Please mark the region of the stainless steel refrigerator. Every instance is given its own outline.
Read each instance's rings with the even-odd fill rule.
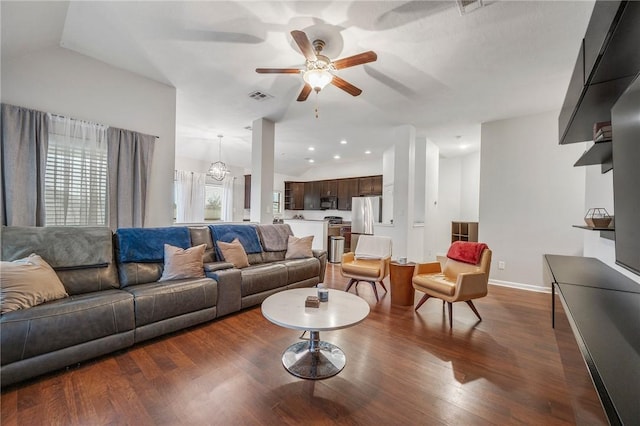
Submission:
[[[357,244],[358,235],[374,235],[374,224],[380,223],[382,215],[382,200],[380,196],[372,196],[370,197],[352,197],[352,204],[351,229],[351,250],[354,251]]]

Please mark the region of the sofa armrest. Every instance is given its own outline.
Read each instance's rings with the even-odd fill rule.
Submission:
[[[460,273],[457,278],[456,293],[453,297],[457,300],[465,300],[485,296],[487,293],[488,276],[483,272],[469,272],[467,273]]]
[[[242,285],[241,270],[236,268],[230,268],[206,273],[207,277],[215,279],[219,285],[217,286],[218,292],[216,309],[218,318],[219,317],[241,310],[241,300],[242,296],[241,291]]]
[[[227,262],[222,261],[218,262],[214,262],[206,263],[204,265],[205,274],[207,272],[214,272],[227,269],[231,269],[234,268],[234,264]]]
[[[327,257],[327,253],[325,250],[315,249],[313,250],[312,250],[314,257],[318,259],[320,263],[319,282],[322,283],[324,282],[325,273],[326,271]]]
[[[414,272],[414,276],[421,274],[437,273],[441,273],[441,266],[440,262],[432,262],[428,263],[419,263],[415,265]]]

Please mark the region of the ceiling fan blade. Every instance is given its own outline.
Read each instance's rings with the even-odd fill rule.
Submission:
[[[303,31],[295,30],[291,32],[291,34],[294,40],[307,60],[312,61],[316,61],[317,59],[314,49],[307,36]]]
[[[368,51],[359,54],[337,60],[332,63],[336,69],[341,69],[350,67],[375,61],[377,60],[377,54],[372,51]]]
[[[297,99],[297,101],[302,102],[300,101],[305,101],[308,97],[312,90],[312,88],[309,84],[305,83]]]
[[[331,84],[345,91],[353,96],[357,96],[361,94],[362,90],[351,84],[346,81],[338,76],[334,75]]]
[[[259,73],[269,74],[271,73],[292,74],[298,74],[302,71],[301,70],[296,68],[256,68],[256,72]]]

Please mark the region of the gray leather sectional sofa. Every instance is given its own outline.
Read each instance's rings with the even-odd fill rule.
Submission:
[[[7,261],[24,258],[35,252],[53,267],[70,297],[0,315],[0,384],[5,386],[121,349],[129,347],[139,342],[217,318],[259,304],[268,296],[284,289],[313,286],[323,281],[326,264],[326,252],[314,250],[311,258],[285,260],[288,236],[293,234],[287,224],[261,225],[242,224],[182,227],[121,229],[113,233],[107,228],[75,227],[2,227],[1,258]],[[206,243],[204,259],[205,278],[182,279],[158,282],[163,270],[163,249],[165,243],[185,248]],[[238,237],[248,255],[250,267],[239,269],[224,261],[214,242],[218,240],[228,242]]]

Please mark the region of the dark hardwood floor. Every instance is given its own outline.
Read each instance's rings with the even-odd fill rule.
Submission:
[[[258,307],[146,343],[81,365],[2,390],[1,425],[79,425],[128,424],[137,425],[342,424],[382,425],[433,424],[475,425],[480,424],[607,424],[571,333],[554,333],[550,324],[550,295],[492,286],[488,296],[474,302],[484,320],[480,322],[464,303],[454,304],[454,326],[451,332],[441,301],[429,300],[416,314],[412,307],[391,306],[389,293],[376,303],[371,287],[364,282],[358,286],[359,295],[369,302],[372,312],[363,323],[347,329],[322,333],[320,337],[341,347],[347,355],[347,365],[339,375],[320,381],[305,381],[286,373],[280,359],[283,350],[298,339],[300,332],[283,328],[264,319]],[[331,288],[345,289],[347,281],[339,274],[339,266],[329,265],[325,282]],[[561,356],[560,346],[577,356]],[[567,378],[565,368],[581,378]],[[561,357],[572,364],[563,368]]]

